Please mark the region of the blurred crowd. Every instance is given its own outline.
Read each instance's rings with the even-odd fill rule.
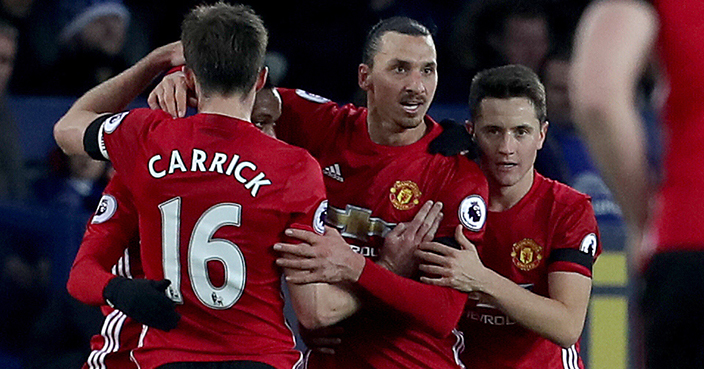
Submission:
[[[0,0],[0,206],[0,342],[0,368],[78,368],[88,354],[88,338],[97,331],[102,319],[99,311],[79,304],[65,293],[65,278],[86,222],[95,208],[111,170],[105,163],[65,156],[58,148],[50,151],[41,165],[29,168],[21,153],[19,135],[22,128],[17,126],[7,102],[10,96],[53,96],[76,97],[131,65],[156,47],[179,39],[182,16],[200,0]],[[439,63],[439,84],[434,104],[466,106],[471,78],[478,70],[506,64],[523,64],[538,72],[546,86],[550,127],[544,150],[540,152],[537,167],[543,174],[591,195],[606,249],[622,247],[623,235],[620,212],[572,122],[567,84],[573,34],[579,17],[589,0],[297,0],[291,1],[243,0],[261,14],[271,33],[267,60],[273,85],[302,88],[336,101],[363,104],[361,93],[355,81],[366,31],[380,19],[402,14],[418,20],[434,31]],[[647,106],[654,81],[643,81],[643,100]],[[30,223],[50,223],[36,229],[22,225],[30,219]],[[57,258],[57,248],[49,244],[57,240],[63,249]]]

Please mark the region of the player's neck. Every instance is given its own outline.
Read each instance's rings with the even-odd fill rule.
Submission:
[[[500,212],[508,210],[514,206],[526,196],[530,190],[534,182],[535,178],[533,168],[527,172],[525,176],[516,183],[512,185],[503,185],[493,180],[489,179],[489,194],[490,192],[489,210],[493,212]]]
[[[424,121],[419,125],[415,127],[407,128],[401,126],[393,122],[375,117],[370,114],[367,118],[367,127],[370,138],[376,144],[388,146],[403,146],[410,145],[420,140],[426,133],[429,127]]]
[[[230,97],[216,96],[212,96],[205,98],[199,98],[198,109],[198,113],[206,113],[223,115],[247,121],[250,121],[253,102],[253,98],[248,98],[243,100],[239,94],[236,94]]]

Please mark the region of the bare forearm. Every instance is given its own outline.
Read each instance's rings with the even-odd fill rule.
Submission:
[[[341,321],[349,317],[359,310],[361,305],[359,301],[351,291],[346,287],[323,283],[312,283],[310,284],[289,284],[289,288],[292,300],[292,304],[297,315],[299,321],[305,328],[312,329],[320,328],[332,325]]]
[[[67,112],[57,123],[54,128],[54,135],[59,146],[68,154],[84,154],[82,139],[86,128],[97,116],[103,113],[109,113],[121,111],[150,84],[152,80],[162,72],[170,67],[173,60],[173,49],[175,44],[171,44],[155,50],[131,67],[116,76],[93,88],[77,100]]]
[[[588,284],[586,291],[572,291],[575,298],[568,303],[552,298],[541,296],[525,289],[495,272],[491,272],[491,277],[487,278],[481,292],[488,295],[490,302],[518,323],[527,328],[563,347],[569,347],[578,340],[583,328],[591,283],[589,278],[582,276],[576,288],[585,289],[582,285]]]

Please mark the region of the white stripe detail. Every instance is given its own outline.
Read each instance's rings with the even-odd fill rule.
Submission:
[[[579,355],[574,344],[568,348],[562,348],[562,360],[563,368],[568,369],[580,369],[578,364],[579,360]]]
[[[145,337],[148,331],[149,326],[145,325],[142,325],[142,331],[139,338],[137,347],[136,349],[143,347]],[[130,358],[132,362],[134,362],[138,369],[142,369],[139,363],[134,356],[134,352],[135,348],[130,351]]]
[[[99,129],[98,138],[98,147],[101,154],[106,160],[109,160],[109,155],[107,151],[105,142],[104,137],[104,131],[105,121],[100,125]]]
[[[124,268],[125,277],[132,279],[133,277],[131,273],[131,267],[130,260],[129,249],[125,249],[124,256],[123,255],[124,263]]]
[[[131,266],[130,262],[129,249],[125,249],[123,255],[111,269],[111,273],[115,275],[124,277],[132,279],[133,277],[131,273]]]
[[[310,356],[312,352],[312,350],[308,349],[307,350],[304,355],[304,369],[309,369],[308,367],[309,359],[310,361]]]
[[[117,265],[118,273],[119,275],[124,277],[125,275],[125,265],[124,256],[118,260]]]
[[[466,367],[462,362],[460,358],[460,354],[464,351],[465,347],[464,338],[463,332],[456,329],[453,329],[452,333],[454,334],[457,340],[453,346],[452,351],[453,349],[453,355],[456,363],[460,368],[465,369]]]
[[[105,369],[105,357],[109,354],[118,351],[120,347],[119,337],[123,326],[127,316],[119,310],[115,310],[107,315],[101,329],[101,335],[104,341],[103,346],[100,350],[92,350],[87,361],[88,368]]]

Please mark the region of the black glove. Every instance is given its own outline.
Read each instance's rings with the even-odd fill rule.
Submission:
[[[181,315],[175,311],[175,304],[164,292],[171,282],[165,279],[160,281],[145,279],[130,279],[122,277],[117,277],[110,280],[103,291],[103,296],[109,305],[121,311],[131,318],[138,322],[164,331],[168,331],[176,327]]]
[[[432,154],[440,154],[444,156],[453,156],[458,154],[465,153],[471,159],[477,158],[477,149],[469,133],[466,129],[464,125],[451,119],[445,119],[439,123],[444,131],[429,144],[428,151]]]

